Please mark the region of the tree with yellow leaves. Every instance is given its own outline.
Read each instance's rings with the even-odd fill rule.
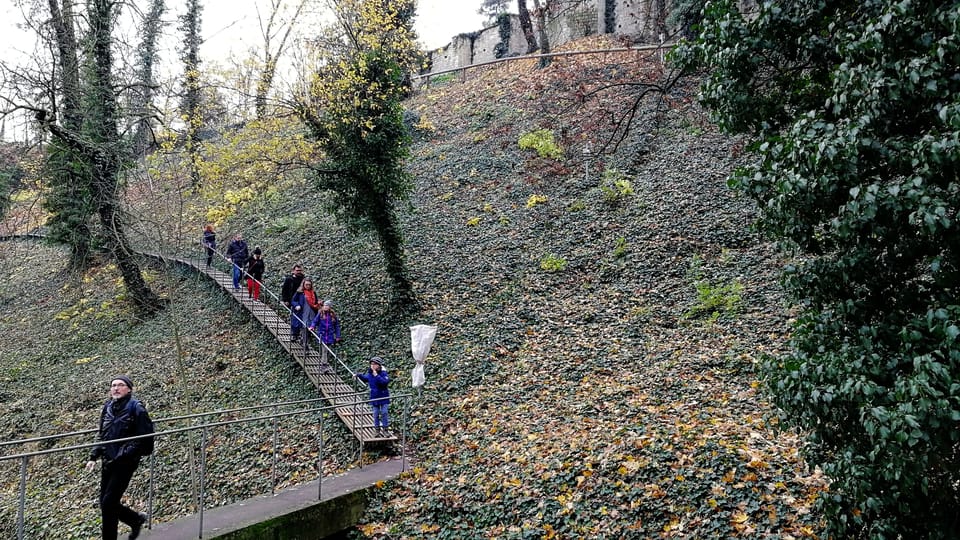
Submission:
[[[404,125],[401,100],[410,88],[408,74],[416,70],[420,57],[412,27],[414,0],[343,0],[331,6],[336,16],[336,26],[330,29],[333,37],[316,59],[317,67],[309,84],[298,98],[298,112],[326,153],[327,167],[317,175],[318,187],[333,194],[337,211],[354,225],[375,234],[385,259],[387,271],[392,281],[394,304],[410,307],[415,297],[406,269],[402,232],[397,219],[398,204],[407,198],[412,185],[403,167],[409,152],[409,135]]]

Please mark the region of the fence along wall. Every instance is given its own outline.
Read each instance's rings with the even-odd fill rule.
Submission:
[[[661,20],[665,19],[667,11],[673,0],[545,0],[550,7],[547,19],[547,34],[553,47],[580,38],[601,33],[614,33],[633,43],[655,43],[660,38],[654,30]],[[518,15],[511,14],[500,19],[498,24],[471,33],[454,36],[449,44],[442,48],[427,52],[431,67],[421,74],[426,74],[460,68],[505,57],[527,54],[527,42],[523,34]],[[533,16],[534,34],[538,35],[538,21]],[[660,13],[657,17],[650,18],[652,12]]]
[[[613,34],[632,44],[658,44],[663,39],[672,39],[675,28],[667,28],[667,20],[677,0],[543,0],[549,7],[547,22],[547,34],[553,47],[587,36],[602,34]],[[499,24],[481,29],[476,32],[456,35],[446,47],[427,52],[430,67],[422,75],[460,68],[505,57],[527,54],[527,44],[520,25],[519,16],[511,14],[500,19]],[[758,9],[756,0],[738,0],[739,9],[746,14]],[[534,16],[532,21],[536,36],[538,22]],[[661,37],[661,32],[669,35]]]

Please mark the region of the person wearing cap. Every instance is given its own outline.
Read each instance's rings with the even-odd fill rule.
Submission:
[[[247,262],[247,296],[251,297],[255,300],[259,300],[261,285],[265,268],[265,264],[262,257],[262,252],[260,247],[256,247],[253,251],[252,255]]]
[[[148,516],[123,505],[121,499],[131,480],[146,447],[146,441],[138,440],[121,443],[106,443],[112,440],[144,435],[152,432],[149,416],[142,403],[132,397],[133,383],[129,377],[120,374],[111,381],[109,393],[110,397],[104,405],[100,417],[98,439],[105,443],[93,448],[86,466],[87,471],[91,472],[95,469],[97,460],[102,460],[99,501],[102,518],[102,539],[107,540],[116,540],[120,520],[132,529],[127,539],[137,539]]]
[[[389,435],[388,429],[389,421],[388,413],[389,397],[389,392],[388,388],[389,378],[384,362],[380,357],[375,356],[370,359],[370,366],[365,374],[357,373],[356,377],[367,384],[369,388],[374,427],[378,436],[385,437]]]
[[[333,303],[330,299],[324,301],[316,315],[310,324],[309,329],[317,334],[322,358],[322,362],[327,363],[328,349],[337,343],[341,341],[339,319],[332,307]]]

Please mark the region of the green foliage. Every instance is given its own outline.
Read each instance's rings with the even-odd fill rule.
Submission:
[[[537,194],[531,194],[528,198],[525,204],[526,208],[533,208],[548,201],[548,199],[545,195]]]
[[[341,25],[351,35],[342,38],[349,46],[326,53],[334,56],[318,58],[318,64],[325,67],[316,72],[308,95],[301,97],[300,114],[326,153],[328,168],[318,177],[317,186],[334,194],[335,210],[356,227],[374,232],[378,239],[393,286],[396,305],[410,306],[413,299],[412,285],[406,273],[403,235],[398,223],[397,205],[408,198],[412,185],[403,165],[409,154],[410,136],[403,121],[402,100],[408,89],[407,73],[415,70],[419,57],[412,30],[413,2],[408,0],[385,3],[356,0],[337,2],[337,15]]]
[[[688,274],[692,279],[697,295],[697,303],[682,314],[682,319],[691,319],[706,316],[709,322],[713,322],[725,315],[730,316],[734,315],[741,309],[743,286],[739,280],[724,282],[710,281],[704,277],[702,267],[703,259],[695,255]]]
[[[559,159],[563,157],[563,151],[557,144],[554,139],[554,135],[552,131],[547,129],[538,129],[521,136],[518,143],[520,149],[534,149],[540,157],[555,159]]]
[[[553,253],[549,253],[542,258],[540,262],[540,268],[545,271],[551,273],[561,272],[566,269],[568,263],[566,259]]]
[[[766,385],[786,424],[810,432],[808,458],[831,478],[830,494],[819,499],[828,521],[826,535],[839,538],[952,538],[960,527],[955,509],[960,487],[957,422],[960,418],[960,309],[955,291],[960,273],[960,243],[956,212],[960,205],[960,89],[960,6],[957,2],[880,0],[827,2],[802,0],[762,4],[756,17],[742,17],[732,1],[709,3],[699,40],[679,47],[675,57],[682,68],[706,74],[701,98],[723,130],[751,135],[756,160],[733,175],[730,184],[757,199],[762,213],[760,229],[810,256],[787,270],[785,284],[800,306],[790,354],[766,361]]]
[[[604,201],[610,204],[616,204],[634,195],[634,191],[629,176],[617,169],[605,169],[601,178],[599,187],[603,196]]]
[[[613,251],[613,257],[619,259],[625,257],[629,251],[629,245],[624,237],[618,237],[615,244]]]

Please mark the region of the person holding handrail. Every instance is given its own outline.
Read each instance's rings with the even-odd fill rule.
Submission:
[[[338,317],[332,307],[333,303],[330,299],[324,301],[316,315],[310,324],[309,329],[317,334],[323,363],[327,363],[328,348],[341,341],[340,330],[340,322]]]
[[[388,428],[389,424],[388,409],[389,401],[389,377],[382,358],[375,356],[370,359],[370,366],[365,374],[357,373],[356,377],[367,384],[369,388],[374,428],[379,437],[385,437],[389,436]]]
[[[290,307],[293,296],[300,286],[304,278],[304,273],[300,264],[294,264],[291,274],[285,277],[281,289],[280,300],[283,305],[289,308]]]
[[[143,404],[132,396],[133,384],[128,376],[120,375],[112,380],[109,392],[110,398],[104,405],[100,415],[98,439],[105,443],[93,448],[86,466],[86,471],[91,472],[95,469],[97,459],[102,460],[99,501],[102,518],[102,539],[107,540],[116,540],[118,536],[118,525],[121,520],[131,528],[128,539],[137,539],[148,517],[145,513],[137,512],[121,503],[121,499],[130,482],[142,456],[151,452],[147,438],[121,443],[108,443],[108,441],[153,433],[153,425]]]
[[[228,260],[233,264],[233,271],[232,275],[234,292],[239,292],[240,288],[240,284],[244,266],[249,258],[248,246],[241,233],[237,233],[228,246],[225,255]]]

